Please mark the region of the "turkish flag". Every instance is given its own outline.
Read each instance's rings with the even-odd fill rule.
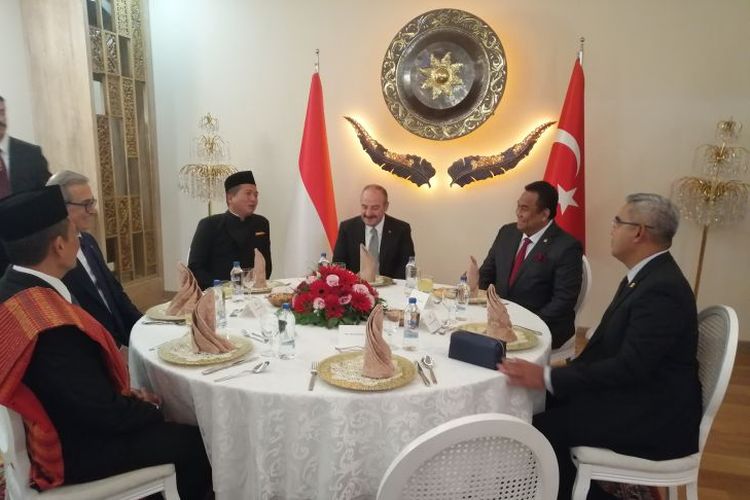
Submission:
[[[544,180],[556,187],[559,195],[559,203],[555,221],[559,226],[579,240],[585,249],[585,196],[584,99],[584,73],[578,57],[575,62],[562,111],[558,124],[558,128],[545,171]]]

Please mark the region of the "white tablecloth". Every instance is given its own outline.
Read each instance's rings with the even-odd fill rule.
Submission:
[[[313,393],[307,390],[311,362],[337,353],[332,346],[356,343],[356,337],[341,338],[337,331],[297,325],[297,358],[292,360],[258,357],[272,360],[267,371],[222,383],[213,382],[216,377],[244,370],[256,363],[231,368],[212,375],[201,375],[201,368],[172,365],[161,361],[152,347],[186,332],[186,326],[142,325],[143,318],[133,329],[130,342],[130,369],[133,386],[149,388],[161,396],[166,416],[174,421],[199,424],[213,468],[214,487],[218,498],[233,499],[374,499],[380,481],[389,464],[410,441],[433,427],[460,416],[486,412],[503,412],[530,421],[533,413],[543,409],[544,392],[510,387],[500,373],[447,358],[449,336],[432,335],[421,329],[419,350],[411,353],[395,348],[394,353],[414,360],[428,353],[435,359],[438,384],[426,388],[419,377],[405,387],[380,393],[357,392],[338,389],[318,379]],[[513,323],[542,332],[538,347],[511,354],[538,363],[547,361],[550,348],[549,329],[536,315],[515,304],[509,304],[508,309]],[[377,289],[392,307],[404,307],[406,300],[401,284]],[[257,319],[229,318],[229,329],[259,331]],[[486,320],[486,307],[470,306],[468,313],[470,320]],[[429,305],[440,317],[447,317],[445,306]],[[256,342],[256,354],[266,347]],[[400,345],[400,332],[393,339]]]

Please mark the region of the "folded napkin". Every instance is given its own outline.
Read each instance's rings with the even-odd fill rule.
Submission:
[[[479,292],[479,268],[476,259],[472,256],[470,256],[469,266],[466,272],[467,279],[467,283],[470,289],[470,297],[473,298],[477,297]]]
[[[266,264],[265,259],[261,252],[256,248],[254,251],[253,278],[253,288],[260,289],[267,288],[266,275]]]
[[[166,314],[172,316],[183,316],[187,314],[191,314],[195,308],[198,301],[202,297],[202,292],[193,274],[181,261],[178,265],[178,270],[180,286],[177,293],[167,307]]]
[[[368,251],[363,244],[360,244],[360,270],[359,274],[362,279],[369,282],[374,282],[376,278],[377,263],[372,255]]]
[[[392,363],[391,356],[391,350],[387,343],[383,338],[383,321],[384,313],[382,304],[378,304],[371,312],[368,318],[366,326],[366,341],[364,351],[364,362],[362,375],[369,378],[382,379],[392,377],[395,370]]]
[[[507,310],[497,294],[494,285],[490,284],[487,290],[487,335],[493,338],[504,341],[508,343],[515,341],[517,338],[512,328],[512,324],[509,317]]]
[[[202,352],[216,354],[229,352],[235,348],[232,343],[216,334],[215,326],[216,322],[214,288],[209,288],[198,301],[196,306],[192,314],[191,337],[192,349],[194,353]]]

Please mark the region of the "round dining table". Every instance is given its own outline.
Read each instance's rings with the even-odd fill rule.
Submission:
[[[204,367],[171,364],[160,359],[157,346],[188,333],[185,324],[144,324],[150,319],[144,316],[132,329],[129,352],[131,385],[148,389],[161,396],[166,419],[199,425],[213,471],[213,485],[217,499],[374,499],[381,480],[390,463],[408,443],[431,428],[461,416],[489,412],[510,414],[530,422],[533,414],[544,409],[544,392],[510,386],[502,373],[449,358],[450,334],[430,334],[424,325],[420,326],[418,350],[405,352],[401,347],[402,328],[385,337],[395,354],[415,361],[426,355],[433,357],[438,384],[425,385],[419,375],[402,387],[381,392],[347,390],[318,379],[312,391],[308,390],[312,363],[336,354],[335,346],[364,344],[364,336],[313,326],[296,325],[296,358],[287,360],[269,357],[268,347],[254,340],[254,349],[247,355],[258,359],[208,375],[201,373]],[[547,326],[538,316],[513,303],[506,303],[512,323],[538,332],[538,345],[526,350],[509,352],[508,357],[517,357],[541,364],[548,361],[551,340]],[[249,315],[230,315],[243,304],[227,301],[229,331],[260,332],[260,320]],[[405,308],[407,298],[402,280],[376,290],[391,308]],[[215,379],[251,368],[263,360],[271,360],[267,370],[217,383]],[[486,322],[486,306],[470,305],[467,310],[468,322]],[[426,307],[440,320],[448,320],[447,300],[437,304],[431,300]]]

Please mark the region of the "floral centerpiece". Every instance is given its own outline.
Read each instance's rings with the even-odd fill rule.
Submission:
[[[341,324],[356,324],[366,320],[370,312],[379,301],[378,294],[370,284],[360,278],[354,273],[346,269],[334,266],[321,266],[316,274],[309,276],[296,287],[292,302],[292,307],[298,324],[324,326],[328,328],[334,328]]]

